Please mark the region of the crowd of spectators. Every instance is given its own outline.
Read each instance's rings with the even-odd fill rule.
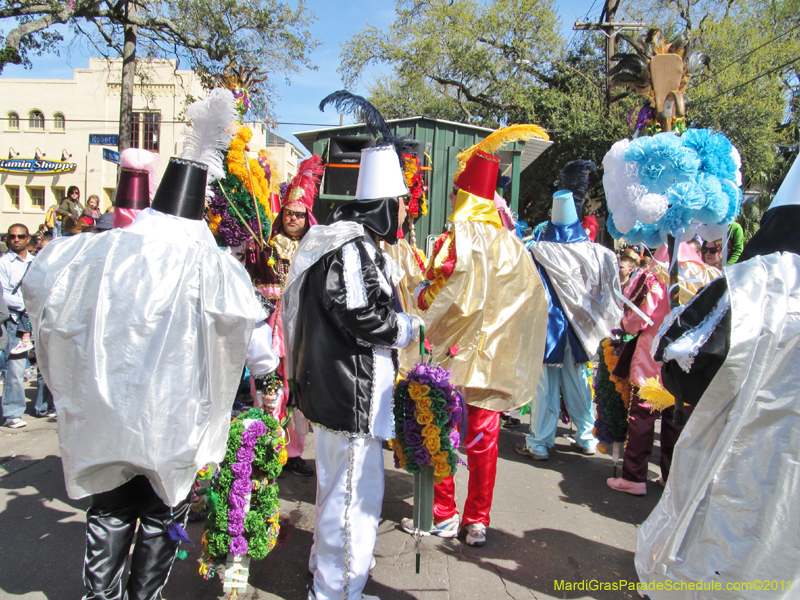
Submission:
[[[61,202],[50,207],[46,214],[44,223],[40,224],[36,231],[31,233],[26,225],[18,223],[10,226],[7,233],[0,238],[0,286],[3,292],[0,300],[0,375],[4,382],[2,397],[2,425],[11,428],[19,428],[27,425],[23,418],[26,406],[24,387],[25,379],[38,379],[38,392],[32,413],[37,417],[55,417],[55,409],[52,395],[42,379],[35,365],[34,343],[30,334],[31,328],[20,286],[21,282],[36,254],[56,237],[67,236],[110,229],[113,218],[113,207],[109,208],[105,216],[100,212],[98,195],[89,196],[85,207],[81,204],[79,187],[71,185]]]

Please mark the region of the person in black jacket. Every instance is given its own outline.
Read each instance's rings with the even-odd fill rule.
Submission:
[[[401,311],[395,286],[403,275],[398,265],[377,246],[379,238],[391,244],[396,243],[398,226],[404,219],[406,187],[397,154],[392,146],[379,146],[363,150],[355,201],[346,202],[332,213],[329,226],[312,226],[295,254],[282,300],[289,388],[306,418],[315,424],[316,465],[318,476],[315,535],[308,568],[314,573],[314,589],[308,596],[320,600],[360,599],[368,577],[384,492],[382,441],[394,437],[392,395],[398,366],[397,349],[406,348],[418,335],[421,319]]]

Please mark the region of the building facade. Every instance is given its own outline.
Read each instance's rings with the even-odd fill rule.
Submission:
[[[61,200],[70,186],[79,187],[84,207],[89,195],[98,195],[102,211],[112,205],[118,170],[117,161],[122,61],[91,58],[87,69],[75,69],[71,80],[0,78],[0,193],[0,233],[5,233],[9,225],[20,222],[34,230],[44,221],[47,209]],[[184,115],[187,104],[205,94],[196,75],[191,70],[178,70],[175,60],[139,60],[133,101],[132,146],[147,149],[161,157],[158,178],[162,175],[169,158],[180,152],[185,124]],[[263,122],[246,123],[254,132],[250,145],[250,157],[256,157],[260,149],[267,148],[279,166],[282,181],[294,176],[303,153],[293,145],[272,133]]]
[[[78,186],[84,206],[89,195],[98,195],[102,210],[111,205],[117,178],[117,163],[113,161],[117,151],[121,81],[121,61],[91,58],[87,69],[75,69],[72,80],[2,78],[0,103],[0,232],[5,232],[10,224],[20,222],[33,229],[43,222],[47,208],[61,200],[70,186]],[[169,156],[176,154],[184,126],[182,118],[187,102],[204,94],[198,79],[192,71],[178,69],[175,60],[147,60],[140,65],[135,87],[132,145],[160,154],[162,172]]]

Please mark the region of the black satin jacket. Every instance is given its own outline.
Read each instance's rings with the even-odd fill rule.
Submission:
[[[299,314],[296,327],[296,345],[298,349],[292,395],[300,409],[308,420],[332,431],[370,435],[370,411],[373,399],[380,396],[380,390],[374,390],[375,347],[395,348],[401,335],[400,306],[396,293],[384,273],[385,257],[371,238],[366,235],[326,255],[309,269],[300,294]],[[345,254],[350,252],[350,258],[354,259],[353,248],[357,249],[359,277],[353,278],[353,260],[345,266]],[[398,366],[397,350],[391,351],[395,377]],[[357,293],[352,289],[354,281],[362,287]]]

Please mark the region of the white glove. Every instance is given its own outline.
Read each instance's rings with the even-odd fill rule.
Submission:
[[[421,318],[417,316],[412,314],[408,314],[409,319],[411,326],[411,342],[416,341],[419,337],[421,327],[424,326],[424,322]]]

